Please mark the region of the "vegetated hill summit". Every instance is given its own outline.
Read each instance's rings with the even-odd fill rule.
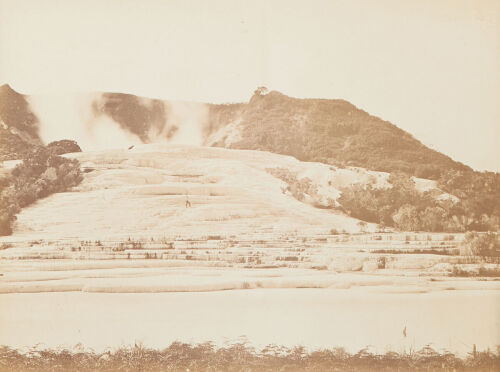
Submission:
[[[247,105],[236,109],[240,111],[238,128],[240,132],[240,139],[232,140],[224,137],[213,144],[217,146],[245,149],[259,149],[293,156],[300,160],[322,162],[327,164],[360,166],[369,169],[388,172],[401,171],[418,177],[436,179],[445,171],[450,169],[461,170],[470,170],[470,168],[444,155],[425,146],[408,133],[388,122],[370,115],[344,100],[313,99],[300,99],[289,97],[274,90],[264,95],[258,89]]]
[[[199,145],[244,149],[262,150],[293,156],[302,161],[314,161],[337,165],[348,165],[389,172],[401,171],[418,177],[436,179],[445,172],[451,170],[471,170],[470,168],[440,153],[425,146],[411,135],[392,124],[370,115],[346,101],[341,100],[292,98],[276,91],[266,93],[265,89],[258,88],[248,103],[212,104],[166,101],[139,97],[134,95],[118,93],[97,93],[85,104],[97,127],[101,117],[110,120],[139,143],[169,142],[178,143],[180,138],[190,135],[199,138]],[[5,84],[0,89],[0,113],[2,137],[0,145],[0,158],[9,158],[24,145],[29,146],[40,143],[39,128],[45,124],[44,117],[37,111],[36,96],[21,95]],[[81,125],[78,123],[64,123],[64,125]],[[89,120],[82,118],[89,127]]]

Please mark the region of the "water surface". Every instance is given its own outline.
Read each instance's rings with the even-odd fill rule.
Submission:
[[[27,347],[39,344],[43,347],[69,347],[79,343],[96,350],[129,345],[140,342],[149,347],[164,348],[174,341],[191,342],[212,341],[220,345],[246,337],[249,343],[257,347],[273,344],[290,346],[303,345],[311,349],[341,346],[354,353],[367,346],[378,352],[419,349],[429,343],[433,348],[462,353],[471,351],[474,343],[480,350],[500,344],[500,297],[495,290],[463,290],[405,294],[373,293],[364,288],[346,290],[332,289],[266,289],[179,293],[134,293],[120,294],[73,292],[53,293],[17,293],[0,295],[0,344],[15,347]],[[406,338],[402,333],[406,326]]]

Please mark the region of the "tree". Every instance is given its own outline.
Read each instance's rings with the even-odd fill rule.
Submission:
[[[367,227],[367,223],[363,221],[359,221],[357,224],[358,227],[360,228],[361,232],[366,232]]]
[[[412,205],[408,204],[401,206],[398,210],[392,217],[396,227],[401,230],[408,231],[414,231],[419,229],[420,225],[420,220],[418,211],[416,207]]]
[[[54,141],[48,144],[47,147],[52,153],[56,155],[60,155],[68,153],[80,152],[82,151],[80,147],[77,143],[76,141],[70,140],[61,140],[57,141]]]
[[[439,231],[443,231],[445,224],[448,219],[448,216],[446,212],[443,208],[436,206],[432,207],[428,207],[424,210],[420,212],[419,217],[421,224],[420,229],[433,232]]]
[[[264,86],[260,86],[254,91],[254,95],[260,96],[264,95],[268,93],[268,88]]]

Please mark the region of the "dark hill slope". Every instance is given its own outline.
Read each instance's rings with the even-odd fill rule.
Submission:
[[[229,145],[229,147],[243,149],[255,149],[290,155],[305,161],[315,161],[339,165],[352,165],[374,170],[391,172],[400,171],[423,178],[436,179],[447,170],[470,170],[469,167],[455,161],[443,154],[428,148],[408,133],[390,123],[368,114],[348,102],[341,100],[311,99],[300,99],[289,97],[278,92],[273,91],[265,95],[256,93],[241,112],[241,141]],[[217,146],[226,146],[221,141]]]
[[[5,85],[0,86],[0,118],[5,124],[11,128],[15,128],[19,131],[29,136],[34,140],[39,139],[38,132],[38,119],[31,110],[25,96],[14,91],[9,85],[5,84]]]
[[[38,119],[31,110],[25,96],[14,91],[8,84],[0,86],[0,160],[15,159],[28,152],[35,147],[42,144],[38,133],[39,125]]]

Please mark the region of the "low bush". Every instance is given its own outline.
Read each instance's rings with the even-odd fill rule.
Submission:
[[[12,232],[12,225],[16,218],[15,216],[22,208],[27,206],[42,198],[46,197],[54,193],[66,191],[72,187],[78,185],[83,179],[78,161],[64,158],[54,154],[46,148],[40,147],[29,153],[23,160],[23,162],[15,167],[10,174],[0,179],[0,235],[10,235]]]
[[[454,266],[450,274],[449,275],[453,277],[487,277],[500,278],[500,267],[493,267],[489,268],[487,267],[481,266],[476,270],[466,270],[458,266]]]
[[[53,154],[58,155],[63,155],[61,154],[80,152],[82,151],[80,147],[77,143],[76,141],[70,140],[58,140],[60,141],[55,141],[48,144],[47,147]]]
[[[384,256],[382,256],[377,258],[377,268],[380,269],[384,269],[386,268],[387,258]]]
[[[444,249],[446,248],[438,249],[433,248],[429,249],[382,249],[372,250],[371,253],[380,254],[424,254],[443,255],[447,255],[454,256],[459,254],[458,249]]]
[[[461,251],[462,255],[478,256],[483,257],[500,257],[500,236],[498,233],[494,233],[490,232],[486,233],[469,232],[465,234],[465,238],[461,245]]]
[[[318,193],[318,187],[307,177],[299,179],[296,173],[292,172],[286,168],[267,168],[266,172],[283,181],[288,185],[281,189],[283,193],[289,192],[294,198],[300,201],[304,201],[307,195],[316,207],[332,207],[334,202],[329,200],[329,206],[324,206],[321,202],[321,197]]]

